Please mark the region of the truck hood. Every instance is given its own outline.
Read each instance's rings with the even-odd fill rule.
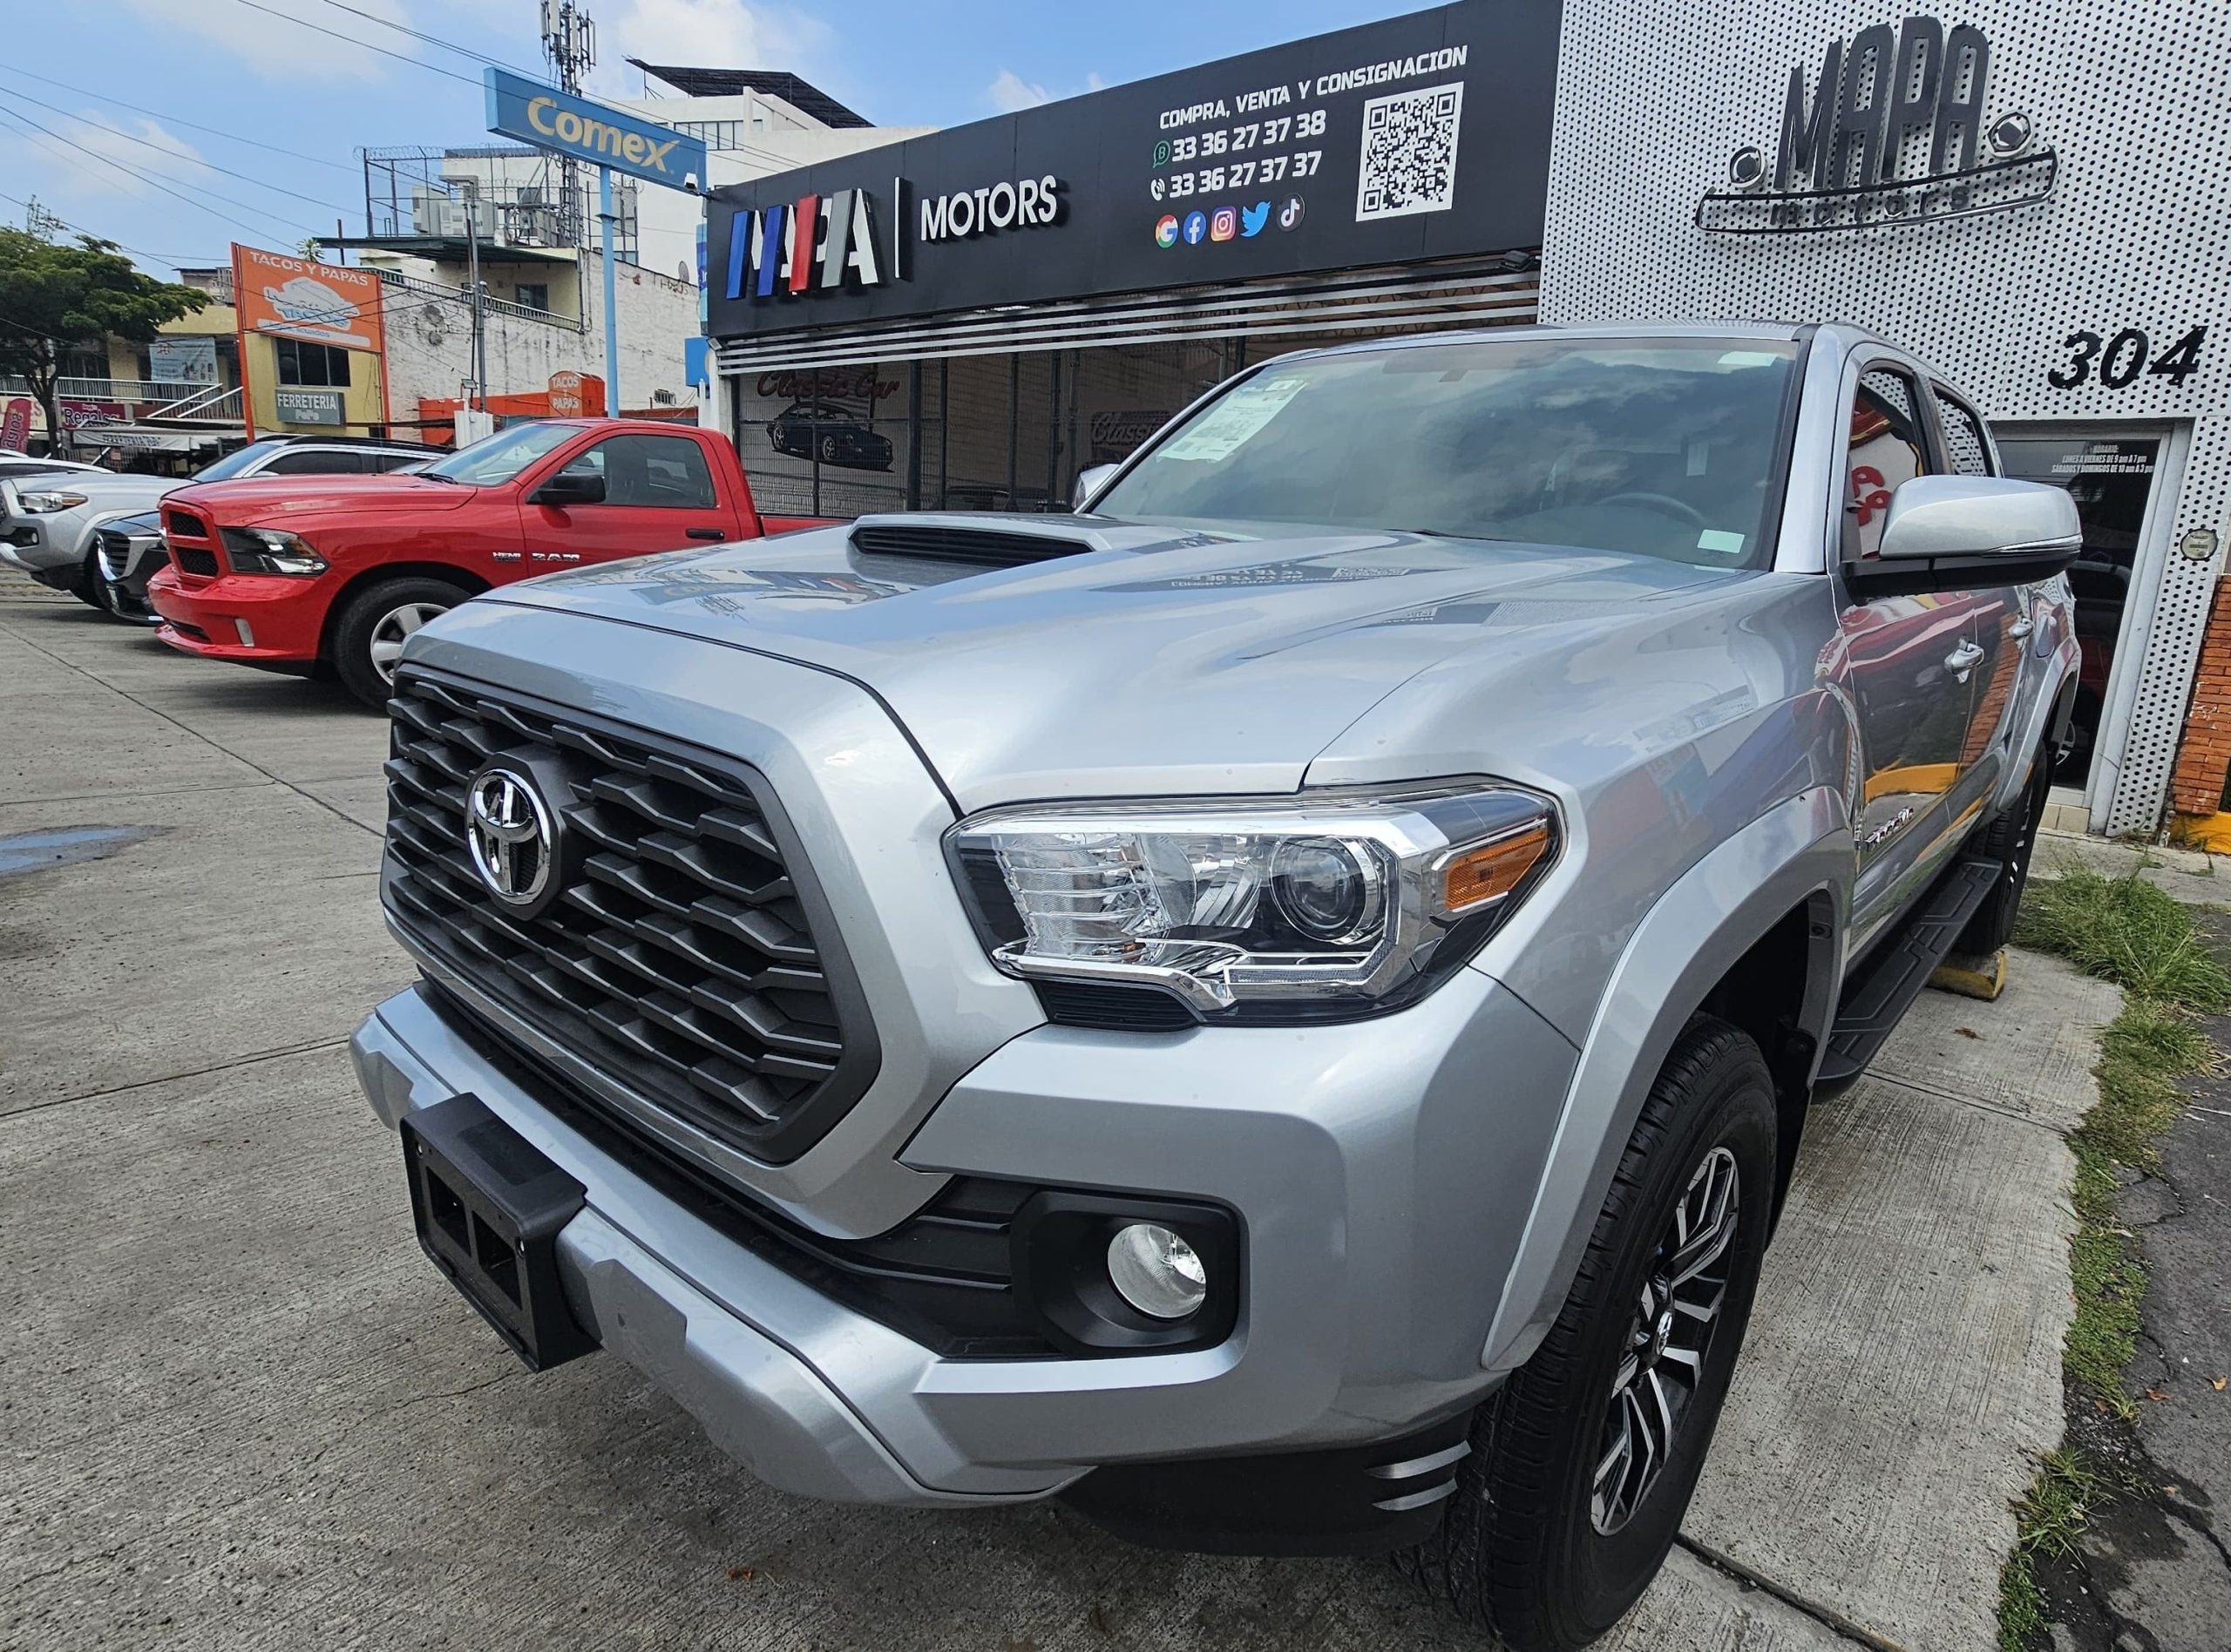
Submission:
[[[878,695],[909,733],[964,809],[1022,799],[1122,792],[1199,794],[1288,791],[1339,733],[1416,674],[1469,648],[1538,649],[1549,658],[1657,609],[1692,607],[1743,575],[1621,553],[1370,531],[1190,529],[1095,518],[908,515],[885,521],[968,533],[1034,534],[1082,543],[1081,552],[1012,567],[940,557],[863,553],[844,527],[631,560],[510,585],[477,600],[578,613],[791,659],[850,677]]]
[[[485,492],[477,488],[391,474],[384,476],[300,476],[261,477],[200,484],[184,488],[174,498],[207,510],[220,523],[234,525],[263,525],[327,515],[357,517],[376,512],[443,513],[460,507]]]

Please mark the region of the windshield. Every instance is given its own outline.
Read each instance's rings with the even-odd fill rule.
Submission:
[[[529,423],[508,427],[425,467],[417,474],[478,486],[499,485],[507,483],[553,450],[579,433],[578,427],[546,423]]]
[[[1168,522],[1301,523],[1605,549],[1726,568],[1765,566],[1768,549],[1764,519],[1795,345],[1770,340],[1531,339],[1402,346],[1271,364],[1243,380],[1167,435],[1094,504],[1094,513]]]
[[[209,482],[227,479],[239,475],[250,465],[268,454],[276,443],[254,443],[220,457],[194,472],[190,479],[195,482]]]

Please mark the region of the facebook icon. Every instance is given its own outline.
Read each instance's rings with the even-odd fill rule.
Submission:
[[[1183,240],[1190,246],[1198,245],[1205,237],[1208,227],[1207,218],[1204,213],[1197,210],[1190,213],[1184,219],[1182,229]]]

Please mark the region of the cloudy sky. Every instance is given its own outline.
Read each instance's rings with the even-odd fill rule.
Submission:
[[[232,240],[287,250],[342,220],[363,233],[362,147],[486,142],[478,75],[483,58],[538,70],[539,0],[13,0],[0,71],[0,220],[22,225],[31,198],[71,227],[124,243],[153,272],[224,261]],[[1421,9],[1415,0],[1132,0],[1115,9],[1006,1],[853,0],[814,8],[730,0],[587,0],[598,28],[600,62],[591,88],[609,96],[637,95],[641,78],[625,59],[787,70],[801,74],[878,124],[948,125],[1345,25]]]

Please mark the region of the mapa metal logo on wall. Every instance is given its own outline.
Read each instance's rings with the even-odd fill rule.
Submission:
[[[1706,192],[1696,208],[1696,223],[1705,231],[1728,234],[1810,233],[1939,221],[2010,209],[2043,200],[2051,193],[2058,165],[2053,150],[2038,146],[2028,117],[2014,111],[1989,118],[1986,101],[1990,52],[1983,30],[1964,24],[1948,30],[1933,17],[1912,16],[1895,32],[1885,23],[1829,44],[1810,94],[1802,64],[1791,71],[1778,146],[1771,163],[1758,146],[1739,147],[1728,160],[1728,186]]]

